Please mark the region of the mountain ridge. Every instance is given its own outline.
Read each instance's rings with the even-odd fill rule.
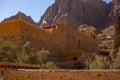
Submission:
[[[100,26],[104,26],[102,25],[106,24],[106,22],[102,22],[108,17],[107,15],[109,14],[105,11],[107,11],[107,5],[104,1],[100,0],[55,0],[55,3],[47,9],[45,13],[41,18],[41,19],[39,23],[40,26],[48,25],[60,22],[66,22],[68,25],[73,27],[73,25],[75,29],[76,28],[81,24],[86,24],[94,26],[97,26],[98,28],[98,24]],[[96,13],[97,11],[98,13],[98,14]],[[98,15],[102,14],[101,15],[101,16]],[[96,7],[97,6],[99,7]],[[96,17],[93,17],[94,16]]]
[[[41,18],[39,22],[39,26],[44,26],[53,24],[61,22],[63,22],[72,27],[77,28],[81,25],[84,24],[90,25],[95,27],[96,28],[100,30],[104,29],[109,26],[114,24],[114,20],[116,15],[120,14],[120,0],[112,0],[108,5],[105,1],[101,0],[55,0],[55,3],[49,7],[48,8],[45,12],[43,16]]]
[[[35,23],[33,19],[32,20],[31,16],[27,16],[27,15],[20,11],[16,14],[16,15],[8,17],[9,18],[6,18],[2,21],[0,22],[4,22],[14,20],[18,20],[20,17],[20,19],[28,22],[33,24],[37,25],[37,23]]]

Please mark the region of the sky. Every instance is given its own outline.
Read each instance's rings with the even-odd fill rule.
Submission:
[[[7,18],[18,13],[20,11],[24,13],[28,16],[31,16],[34,21],[37,22],[39,21],[41,17],[49,6],[53,4],[55,0],[0,0],[0,21],[1,21],[5,18]],[[110,0],[104,0],[108,3]]]

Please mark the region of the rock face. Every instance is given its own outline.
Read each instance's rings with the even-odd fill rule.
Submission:
[[[55,3],[51,6],[49,7],[45,13],[41,18],[41,19],[39,23],[40,26],[43,26],[52,24],[60,22],[64,22],[68,25],[72,27],[76,28],[81,24],[86,24],[94,26],[99,29],[103,29],[105,27],[99,27],[101,26],[105,26],[107,23],[108,13],[107,8],[107,4],[102,0],[55,0]]]
[[[100,32],[102,32],[103,33],[97,35],[100,36],[101,40],[100,45],[100,47],[102,50],[113,51],[114,47],[114,41],[115,27],[114,23],[115,21],[115,17],[119,15],[120,17],[120,0],[112,0],[108,5],[109,16],[108,19],[108,26]]]
[[[97,35],[100,37],[100,45],[99,45],[101,49],[101,50],[106,51],[104,50],[108,51],[112,51],[114,48],[114,38],[115,30],[115,26],[113,25],[106,28],[107,29],[102,30],[102,33]]]
[[[108,4],[109,16],[109,24],[112,25],[114,24],[115,17],[118,15],[120,15],[120,0],[112,0],[110,4]]]
[[[87,24],[83,24],[79,26],[78,29],[80,32],[96,32],[96,28],[93,27],[95,26],[85,25]]]
[[[102,33],[107,36],[111,36],[109,37],[114,38],[115,30],[115,26],[113,25],[106,28],[107,29],[102,30]]]
[[[113,12],[114,16],[119,15],[120,15],[120,0],[113,0],[112,2],[114,6],[114,11],[113,9],[114,14]]]
[[[116,15],[120,15],[120,0],[113,0],[108,4],[106,3],[102,0],[55,0],[55,3],[48,8],[45,13],[41,18],[40,22],[39,23],[40,26],[44,26],[56,23],[63,22],[72,27],[76,28],[80,26],[81,24],[85,24],[93,26],[96,26],[94,27],[100,30],[105,28],[109,26],[114,24],[114,20]]]
[[[119,15],[120,15],[120,0],[113,0],[113,4],[115,4],[114,7],[114,16]]]
[[[19,12],[14,16],[12,16],[3,20],[2,22],[11,21],[11,20],[15,20],[19,19],[19,17],[23,20],[29,22],[33,24],[36,24],[32,19],[30,16],[26,16],[24,13],[20,12]]]

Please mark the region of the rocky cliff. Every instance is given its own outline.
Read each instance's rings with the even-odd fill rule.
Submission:
[[[31,17],[32,16],[28,16],[21,12],[19,12],[15,15],[10,17],[3,20],[2,22],[11,21],[12,20],[16,20],[20,18],[25,21],[29,22],[36,25],[36,24]]]
[[[68,24],[70,26],[76,28],[81,24],[86,24],[90,25],[95,26],[100,29],[104,28],[104,27],[107,23],[108,16],[107,5],[103,0],[55,0],[55,3],[47,9],[45,13],[41,18],[40,23],[39,21],[40,26],[43,26],[52,24],[60,22],[64,22]],[[103,26],[103,27],[99,27],[102,26]]]
[[[120,15],[120,0],[112,0],[108,5],[109,14],[109,18],[107,19],[109,19],[109,23],[107,24],[113,25],[114,24],[115,18],[117,15]]]
[[[112,9],[114,16],[119,15],[120,15],[120,0],[112,0],[111,4],[113,4],[113,11]]]
[[[82,24],[88,24],[86,25],[96,26],[94,27],[100,30],[101,29],[107,28],[106,27],[111,25],[114,24],[114,19],[116,15],[120,14],[120,0],[113,0],[108,4],[106,3],[102,0],[55,0],[55,3],[48,8],[45,13],[41,18],[41,19],[39,23],[40,26],[44,26],[52,24],[61,22],[65,22],[68,25],[75,28],[79,27]]]

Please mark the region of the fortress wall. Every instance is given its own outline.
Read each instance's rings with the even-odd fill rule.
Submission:
[[[20,23],[19,22],[11,21],[10,22],[6,22],[0,23],[0,39],[2,39],[6,41],[9,41],[15,44],[16,44],[17,48],[19,45],[19,40],[18,42],[19,38],[19,34],[20,32],[19,27]]]
[[[4,69],[4,75],[0,75],[0,78],[4,78],[6,80],[119,80],[120,78],[119,73],[120,75],[120,71],[118,70],[119,71],[115,70],[111,71],[107,70],[109,71],[105,70],[107,71],[102,70],[100,72],[99,70],[97,71],[93,70],[93,71],[75,70],[43,70],[35,69],[37,70],[32,69],[34,70],[16,69],[18,70],[12,69],[14,70],[10,69],[6,69],[5,71]]]
[[[64,37],[65,42],[64,40],[65,44],[64,42],[65,45],[65,51],[69,51],[78,50],[81,48],[78,48],[78,41],[80,37],[80,32],[67,26],[64,24],[58,24],[56,25],[60,28],[57,29],[61,32],[59,33],[65,34],[63,35]],[[78,35],[79,35],[79,36],[78,37]]]
[[[61,36],[58,30],[54,30],[54,32],[50,32],[41,28],[35,26],[22,22],[20,25],[20,29],[21,43],[21,47],[26,41],[30,41],[32,46],[35,48],[35,52],[37,48],[37,50],[39,50],[43,48],[46,49],[55,54],[55,56],[59,55],[59,53],[58,52],[62,50],[63,48],[64,50],[64,45],[62,45],[62,42],[64,41],[63,38],[62,34]],[[59,34],[58,36],[55,34]],[[54,33],[55,32],[57,33]]]
[[[51,32],[38,27],[29,23],[22,21],[8,21],[10,22],[5,22],[0,24],[0,37],[4,38],[5,36],[9,41],[13,42],[21,47],[25,44],[25,42],[29,41],[31,42],[33,47],[38,50],[44,48],[49,50],[58,55],[57,52],[64,51],[78,50],[81,49],[88,52],[98,51],[99,50],[98,45],[96,40],[95,42],[95,40],[85,36],[86,35],[82,34],[78,31],[66,26],[67,25],[61,24],[57,24],[57,28],[56,29],[52,29],[52,31]]]
[[[80,41],[81,45],[81,49],[86,52],[92,53],[95,52],[100,52],[100,50],[97,40],[92,39],[84,35],[81,35]]]
[[[97,40],[90,37],[89,38],[89,33],[87,37],[87,34],[85,35],[77,30],[71,28],[66,26],[65,28],[67,28],[63,30],[65,30],[66,38],[66,44],[65,48],[66,46],[66,51],[76,50],[80,50],[80,49],[84,51],[85,52],[89,52],[90,53],[95,52],[99,52],[100,51]]]
[[[30,41],[33,49],[32,50],[36,52],[44,48],[45,49],[50,51],[52,58],[51,58],[52,60],[54,56],[55,61],[58,61],[55,59],[60,58],[62,58],[59,56],[63,55],[60,53],[65,52],[64,54],[68,55],[65,57],[69,60],[68,58],[73,59],[75,57],[81,56],[81,53],[79,54],[79,50],[82,50],[84,52],[88,52],[90,53],[94,51],[96,52],[100,50],[99,49],[97,41],[83,34],[76,30],[69,27],[64,24],[56,24],[57,27],[55,28],[46,29],[40,28],[32,24],[25,21],[19,20],[15,20],[17,21],[12,21],[0,23],[0,37],[3,38],[7,38],[4,40],[7,40],[16,44],[18,48],[22,48],[24,44],[28,41]],[[77,50],[78,50],[78,52],[73,52]],[[70,52],[71,50],[72,52],[72,53]]]
[[[9,35],[12,34],[18,34],[19,32],[19,27],[20,23],[19,22],[11,21],[10,22],[6,22],[0,23],[0,35],[1,35],[5,36],[9,34]]]

